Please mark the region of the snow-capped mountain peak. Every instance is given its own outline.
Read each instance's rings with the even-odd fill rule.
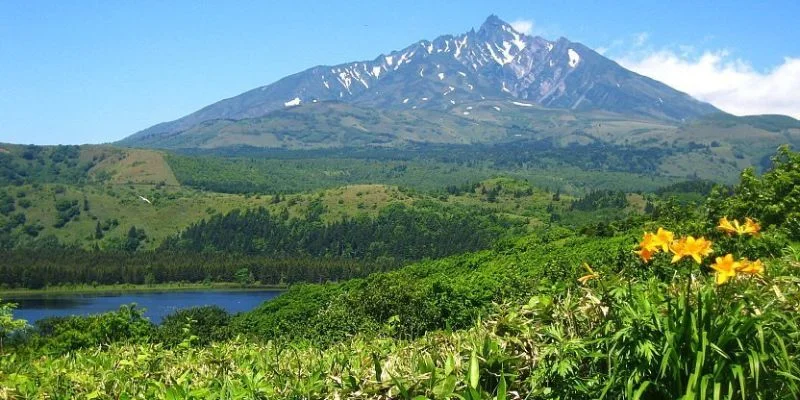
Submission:
[[[578,110],[599,110],[651,118],[679,120],[717,111],[713,106],[698,101],[665,85],[627,70],[583,45],[561,37],[554,41],[521,33],[497,16],[491,15],[478,29],[455,35],[443,35],[431,40],[420,40],[402,49],[382,54],[371,60],[346,63],[332,66],[318,66],[212,105],[178,120],[158,125],[139,133],[146,134],[175,132],[211,119],[242,119],[262,116],[272,111],[323,101],[340,101],[368,107],[413,110],[419,109],[448,110],[466,102],[497,100],[554,108]]]

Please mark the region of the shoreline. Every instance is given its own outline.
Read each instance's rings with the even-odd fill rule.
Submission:
[[[209,291],[282,291],[288,289],[288,285],[250,285],[244,286],[240,284],[229,282],[216,282],[212,283],[165,283],[148,285],[144,284],[125,284],[103,285],[80,285],[60,286],[37,289],[20,288],[16,289],[0,289],[0,299],[26,297],[44,295],[112,294],[133,293],[162,292],[194,291],[198,290]]]

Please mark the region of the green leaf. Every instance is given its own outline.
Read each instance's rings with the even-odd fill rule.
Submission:
[[[633,400],[637,400],[641,398],[641,397],[649,386],[650,385],[650,381],[646,381],[641,384],[633,394],[632,399]]]
[[[438,383],[433,389],[433,393],[435,398],[446,398],[450,397],[453,393],[455,389],[457,382],[456,377],[451,375],[446,378]]]
[[[478,387],[480,375],[479,364],[477,355],[475,351],[473,350],[470,360],[469,373],[469,384],[471,388],[475,389]]]
[[[500,381],[498,385],[496,399],[499,400],[506,400],[507,396],[507,383],[505,378],[505,374],[501,372]]]
[[[381,365],[380,360],[377,354],[373,353],[372,356],[375,372],[376,376],[376,380],[379,384],[382,383],[381,377],[382,375],[382,369]]]

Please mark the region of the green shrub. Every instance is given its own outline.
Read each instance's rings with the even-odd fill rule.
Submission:
[[[49,354],[61,354],[78,349],[100,345],[108,345],[115,342],[121,341],[144,342],[152,335],[154,326],[144,315],[144,310],[133,305],[123,305],[117,311],[87,316],[53,317],[40,320],[34,324],[35,335],[31,337],[30,345],[34,348],[39,348],[41,352]]]
[[[783,146],[778,149],[776,156],[772,158],[772,168],[761,176],[757,176],[751,167],[742,172],[740,183],[734,187],[734,196],[727,197],[724,192],[718,191],[714,192],[708,202],[709,213],[714,221],[725,215],[738,215],[754,217],[766,226],[781,227],[787,231],[792,240],[800,240],[800,153],[791,151],[788,146]]]
[[[212,342],[227,340],[231,337],[230,323],[231,317],[226,311],[218,306],[204,306],[178,310],[166,316],[157,328],[156,341],[168,345],[176,345],[188,339],[192,336],[196,337],[195,344],[206,345]]]

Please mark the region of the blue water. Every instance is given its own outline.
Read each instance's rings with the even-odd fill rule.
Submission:
[[[280,290],[248,291],[214,291],[183,291],[112,294],[82,294],[40,295],[3,299],[4,302],[18,303],[18,308],[13,312],[14,318],[26,319],[30,325],[40,319],[59,316],[88,315],[118,310],[121,305],[136,303],[138,307],[146,309],[145,316],[155,323],[159,323],[167,315],[179,309],[216,304],[230,313],[236,313],[251,310],[263,302],[281,294]]]

